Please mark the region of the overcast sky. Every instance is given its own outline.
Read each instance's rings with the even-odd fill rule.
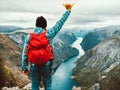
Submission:
[[[52,27],[56,22],[58,20],[59,20],[62,15],[65,11],[65,9],[62,5],[62,3],[72,3],[74,2],[75,4],[72,10],[72,12],[69,18],[66,23],[65,22],[64,28],[77,28],[82,29],[86,28],[86,29],[98,27],[102,26],[113,25],[120,25],[120,0],[0,0],[0,25],[14,25],[22,27],[34,27],[35,21],[37,16],[44,16],[48,21],[48,28]]]

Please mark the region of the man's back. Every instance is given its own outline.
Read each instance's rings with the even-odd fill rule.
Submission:
[[[41,78],[43,78],[43,82],[45,86],[45,90],[52,90],[52,78],[51,69],[52,63],[51,58],[46,64],[45,66],[40,65],[36,65],[33,63],[30,64],[30,70],[31,74],[30,72],[32,79],[32,90],[39,90],[39,86],[40,84]],[[51,46],[52,44],[52,42],[54,38],[60,30],[70,14],[72,6],[74,5],[70,4],[64,4],[64,5],[67,10],[62,17],[52,28],[48,29],[47,30],[45,35],[48,39]],[[27,35],[24,45],[23,51],[22,54],[22,69],[26,75],[27,74],[28,74],[29,70],[28,69],[27,63],[29,58],[26,51],[27,51],[27,47],[29,46],[29,43],[31,39],[30,40],[30,35]],[[40,16],[42,17],[38,17],[36,21],[36,27],[34,31],[35,34],[39,34],[45,31],[43,30],[46,30],[47,22],[44,18],[45,17]],[[27,73],[26,72],[27,70]]]

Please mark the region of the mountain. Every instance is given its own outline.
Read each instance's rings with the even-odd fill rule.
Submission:
[[[114,38],[120,36],[120,25],[115,25],[117,26],[111,26],[99,28],[92,31],[87,34],[84,38],[81,44],[82,48],[86,51],[92,48],[96,45],[100,43],[100,42],[105,40],[108,39]]]
[[[21,50],[16,43],[15,43],[6,36],[7,35],[0,34],[0,75],[1,73],[0,80],[0,88],[4,86],[10,87],[17,86],[21,87],[30,82],[30,81],[26,76],[22,74],[22,71],[20,65],[21,67]]]
[[[0,26],[0,33],[9,33],[14,31],[23,29],[24,28],[13,26]]]
[[[70,46],[76,39],[75,35],[73,33],[67,32],[68,33],[64,32],[60,33],[62,32],[60,32],[55,38],[53,42],[54,53],[55,55],[55,60],[54,67],[55,67],[59,66],[62,62],[67,60],[72,57],[78,55],[79,53],[77,49]]]
[[[58,34],[53,41],[53,48],[55,52],[55,59],[54,68],[56,68],[64,61],[70,58],[70,57],[78,55],[79,52],[78,51],[76,48],[72,48],[70,45],[76,40],[76,37],[73,33],[67,32],[62,31],[64,32],[59,32]],[[23,47],[24,42],[25,38],[28,33],[24,32],[20,32],[21,31],[23,30],[20,30],[19,32],[15,31],[17,32],[6,34],[11,40],[12,40],[20,46]]]
[[[86,51],[84,55],[76,61],[77,65],[74,69],[73,71],[73,75],[76,77],[75,79],[82,88],[82,90],[119,90],[120,86],[119,87],[120,81],[120,67],[119,69],[120,63],[120,30],[116,29],[112,26],[114,28],[108,30],[108,26],[106,29],[107,30],[100,30],[102,29],[95,31],[91,32],[87,34],[83,42],[82,43],[84,42],[84,48]],[[86,48],[88,49],[85,49]]]
[[[57,42],[56,39],[60,39],[65,43],[68,45],[72,44],[76,39],[77,39],[74,33],[67,31],[61,31],[61,33],[60,31],[56,37],[55,36],[54,42],[56,43]]]
[[[16,43],[17,43],[18,46],[23,47],[26,36],[28,33],[22,32],[12,32],[14,33],[10,33],[6,34],[8,37]]]
[[[74,29],[76,30],[72,29],[73,30],[67,30],[72,33],[77,37],[81,37],[83,38],[91,31],[93,30],[78,30]]]

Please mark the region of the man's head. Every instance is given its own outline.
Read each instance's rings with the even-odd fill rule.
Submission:
[[[36,23],[36,27],[46,28],[47,27],[47,23],[46,19],[42,16],[38,17],[37,16]]]

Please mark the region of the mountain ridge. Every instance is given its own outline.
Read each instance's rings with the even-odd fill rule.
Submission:
[[[89,32],[84,38],[81,44],[82,48],[86,51],[92,48],[101,42],[105,40],[113,38],[118,37],[120,36],[120,25],[115,26],[117,25],[113,26],[104,27],[95,29],[94,30]]]
[[[120,30],[114,30],[115,26],[113,29],[113,30],[108,31],[108,29],[104,30],[101,30],[93,31],[89,33],[88,34],[82,42],[83,43],[84,41],[84,48],[88,47],[87,48],[85,54],[80,58],[76,61],[77,65],[74,69],[73,71],[73,75],[77,78],[74,79],[77,80],[78,84],[81,86],[82,90],[115,90],[119,90],[120,87],[119,86],[116,82],[120,83],[120,67],[119,69],[120,63]],[[113,81],[114,83],[110,82]],[[97,40],[97,44],[96,42]],[[89,41],[89,45],[88,43]],[[91,43],[91,47],[90,45]],[[91,39],[93,40],[90,40]]]

